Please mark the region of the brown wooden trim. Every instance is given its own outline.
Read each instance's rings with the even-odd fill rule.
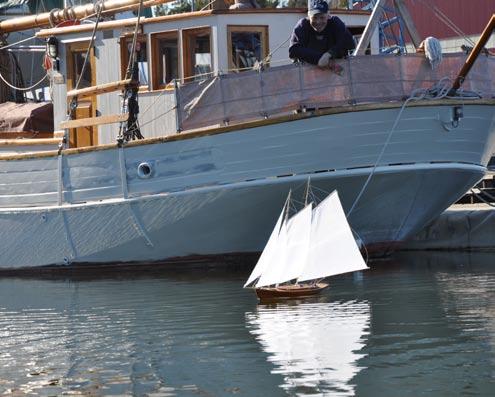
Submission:
[[[0,139],[7,139],[26,138],[30,139],[47,138],[56,137],[55,132],[40,132],[32,131],[34,132],[26,131],[8,131],[10,132],[2,131],[4,132],[0,132]]]
[[[125,35],[120,37],[119,41],[120,51],[120,59],[121,65],[120,63],[121,73],[121,79],[126,79],[126,75],[129,59],[128,50],[127,46],[133,40],[133,36]],[[147,35],[143,34],[138,34],[137,38],[137,42],[144,43],[148,46],[148,44]],[[140,85],[140,90],[144,87],[147,89],[148,85]],[[147,48],[147,56],[148,54],[148,47]],[[148,68],[149,66],[149,59],[148,61]]]
[[[108,115],[96,117],[84,118],[64,121],[60,123],[59,128],[68,129],[83,127],[92,126],[122,122],[128,120],[128,113],[123,113],[125,114],[120,114]]]
[[[210,65],[212,72],[214,67],[213,62],[214,58],[213,49],[212,30],[210,26],[202,26],[200,27],[189,28],[181,30],[182,38],[182,81],[186,80],[194,76],[194,72],[192,64],[191,52],[190,43],[191,36],[203,33],[209,34],[210,42]]]
[[[57,145],[62,142],[62,138],[35,138],[33,139],[0,139],[0,147],[7,146],[24,146],[49,145],[54,144],[52,145]]]
[[[284,122],[288,122],[329,115],[378,110],[396,109],[403,106],[403,102],[387,102],[385,103],[367,104],[350,106],[352,105],[323,109],[313,112],[304,113],[275,117],[271,119],[265,119],[231,125],[224,127],[205,128],[192,131],[186,131],[179,134],[133,141],[126,144],[126,147],[132,147],[152,144],[164,142],[172,142],[225,133],[236,131],[245,130]],[[47,152],[24,153],[0,155],[0,160],[5,161],[52,157],[58,155],[58,151],[45,151]],[[427,100],[408,103],[408,107],[454,106],[459,105],[460,101],[453,99],[442,99],[438,100]],[[62,151],[62,155],[73,155],[95,151],[108,150],[116,148],[118,144],[113,143],[96,146],[66,149]],[[465,106],[495,106],[495,99],[470,100]]]
[[[71,34],[78,33],[92,32],[94,28],[94,24],[85,24],[83,25],[79,25],[63,27],[56,28],[44,29],[36,33],[36,37],[42,38],[46,38],[52,36]],[[104,22],[100,22],[97,29],[98,31],[102,30],[106,30],[117,29],[126,27],[131,26],[135,26],[138,17],[128,19]],[[142,17],[140,21],[145,21]]]
[[[306,14],[307,8],[265,8],[263,9],[233,10],[209,10],[163,16],[148,18],[141,18],[140,24],[144,25],[158,23],[194,19],[212,15],[231,15],[254,14]],[[92,24],[46,29],[42,30],[36,34],[36,37],[44,38],[52,36],[62,35],[76,33],[91,32],[94,27]],[[137,18],[130,19],[104,22],[99,23],[98,30],[102,30],[117,29],[130,26],[134,26]],[[333,9],[329,12],[333,15],[370,15],[370,11]]]
[[[74,68],[73,55],[78,52],[85,53],[90,43],[89,41],[70,43],[67,47],[67,90],[73,90],[76,83],[77,83]],[[85,125],[86,129],[83,131],[79,131],[75,129],[70,131],[69,136],[69,147],[78,147],[78,135],[81,134],[81,136],[90,134],[91,140],[95,146],[98,142],[98,131],[96,126],[88,129],[88,125]],[[78,102],[78,108],[75,113],[85,112],[89,106],[89,116],[96,117],[97,99],[95,95],[89,95],[84,99]],[[94,53],[94,49],[90,51],[91,79],[91,85],[96,86],[96,62]]]
[[[161,69],[161,65],[159,53],[159,39],[177,39],[177,45],[178,73],[180,76],[180,47],[179,32],[176,28],[175,30],[165,31],[157,33],[150,33],[151,51],[151,84],[152,90],[172,89],[166,85],[161,83],[163,71]]]
[[[232,58],[232,37],[231,33],[236,32],[248,32],[261,33],[262,37],[262,57],[263,59],[267,57],[269,53],[269,25],[227,25],[227,46],[228,60],[229,70],[234,71],[236,70],[236,66]]]

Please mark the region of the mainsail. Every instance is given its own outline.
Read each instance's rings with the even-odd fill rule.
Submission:
[[[308,262],[298,278],[298,282],[313,280],[339,274],[367,269],[367,267],[356,243],[342,207],[337,191],[334,191],[319,204],[313,211]]]
[[[258,262],[244,287],[249,285],[258,279],[254,287],[259,288],[282,283],[296,279],[298,283],[328,277],[334,275],[361,270],[368,269],[361,255],[339,200],[338,193],[336,190],[313,209],[311,203],[288,220],[284,218],[289,199],[287,201],[265,248]]]

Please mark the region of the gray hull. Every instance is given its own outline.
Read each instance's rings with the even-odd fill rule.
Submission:
[[[0,267],[12,268],[83,262],[156,261],[185,256],[254,252],[262,250],[290,188],[302,199],[306,181],[310,176],[315,192],[322,197],[336,188],[346,209],[351,208],[375,164],[400,109],[385,109],[370,111],[328,115],[172,141],[154,141],[130,145],[122,149],[114,147],[82,152],[68,151],[60,156],[35,157],[1,162],[0,211]],[[444,127],[452,114],[452,105],[426,106],[406,109],[364,193],[350,216],[349,223],[366,244],[387,249],[414,234],[456,200],[483,176],[495,142],[494,106],[466,104],[460,126],[449,132]],[[150,174],[140,176],[138,170],[141,163],[149,165]]]

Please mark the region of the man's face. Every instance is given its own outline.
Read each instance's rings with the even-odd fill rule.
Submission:
[[[328,18],[328,17],[327,13],[318,13],[309,17],[310,23],[313,29],[317,32],[322,32],[325,28],[327,24]]]

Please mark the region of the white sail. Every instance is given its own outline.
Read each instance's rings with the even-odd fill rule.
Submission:
[[[276,224],[262,253],[256,265],[248,279],[244,285],[244,289],[245,288],[259,277],[260,277],[266,267],[272,262],[273,258],[274,251],[277,250],[278,240],[279,234],[282,224],[288,202],[287,200],[280,214]]]
[[[286,258],[287,234],[287,223],[288,222],[284,221],[280,228],[280,232],[276,241],[276,246],[271,257],[271,263],[264,267],[264,269],[257,283],[256,284],[256,288],[265,287],[270,285],[279,284],[280,275],[285,271]]]
[[[282,283],[296,278],[300,275],[303,268],[307,264],[311,225],[312,211],[312,203],[292,217],[282,226],[278,243],[280,249],[277,256],[271,266],[265,269],[256,286],[259,287]]]
[[[307,266],[303,270],[301,274],[298,278],[298,282],[313,280],[339,274],[361,270],[368,269],[363,259],[352,233],[339,199],[337,191],[334,191],[317,206],[313,210],[313,215],[310,239],[309,253]]]
[[[280,275],[278,283],[280,283],[294,279],[299,277],[308,260],[312,214],[312,202],[310,204],[293,216],[287,223],[287,239],[286,244],[285,269],[283,269]]]

